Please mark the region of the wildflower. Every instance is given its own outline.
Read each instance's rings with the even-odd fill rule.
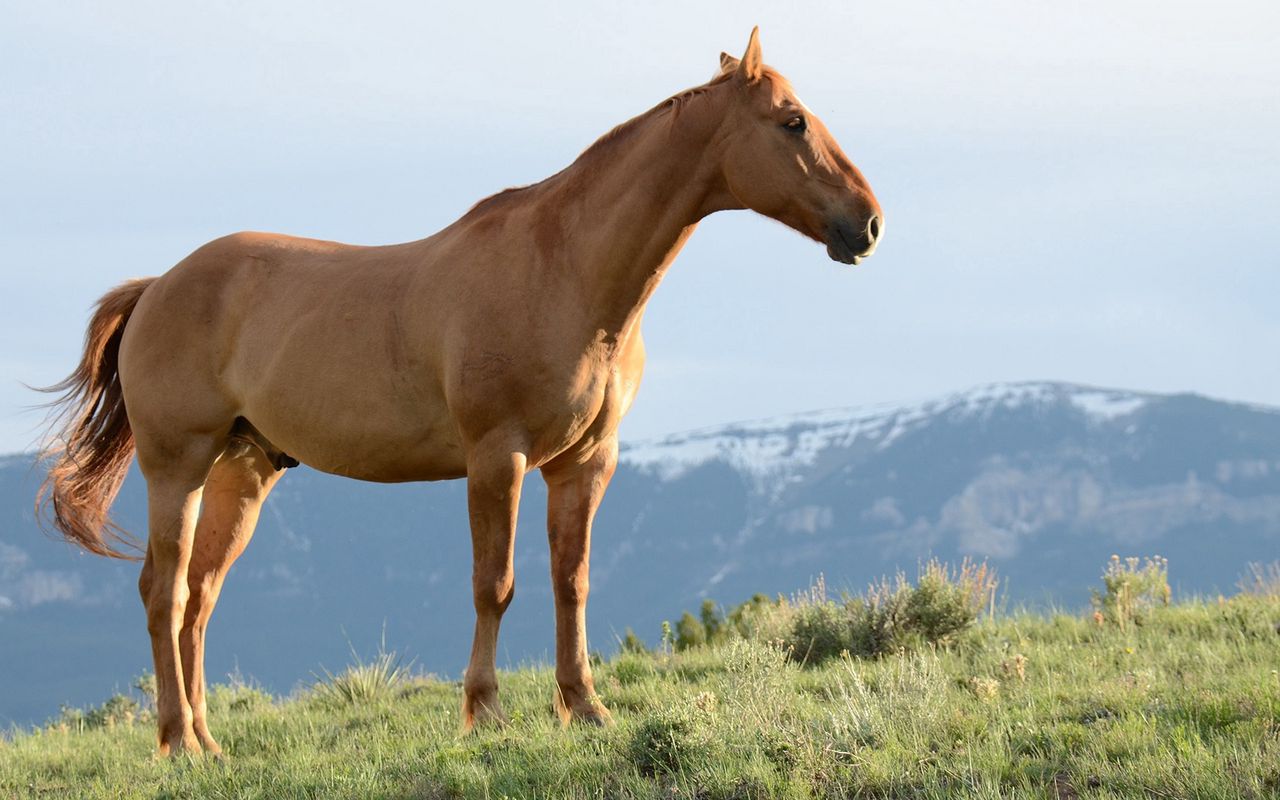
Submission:
[[[1025,682],[1025,675],[1027,659],[1023,654],[1019,653],[1012,658],[1001,662],[1001,669],[1006,678],[1016,675],[1019,681]]]
[[[983,678],[974,676],[969,679],[969,688],[977,698],[985,702],[993,701],[998,695],[1000,683],[997,679],[991,678]]]
[[[718,704],[718,698],[713,692],[705,691],[698,694],[694,699],[694,703],[698,710],[705,714],[709,715],[714,713]]]

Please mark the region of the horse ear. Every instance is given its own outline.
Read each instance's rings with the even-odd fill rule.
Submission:
[[[752,83],[759,80],[763,74],[763,65],[759,35],[759,29],[757,25],[752,31],[746,50],[737,67],[737,74],[743,77],[747,82]]]
[[[709,80],[714,81],[723,77],[733,75],[736,71],[739,64],[739,59],[725,52],[721,52],[720,57],[720,63],[719,67]]]

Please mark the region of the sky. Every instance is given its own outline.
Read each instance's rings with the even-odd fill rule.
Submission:
[[[765,61],[783,72],[867,176],[886,214],[885,238],[875,256],[854,269],[829,261],[822,246],[749,211],[717,214],[704,222],[655,294],[644,321],[649,363],[637,402],[622,428],[623,440],[804,410],[916,399],[994,381],[1050,379],[1152,391],[1189,391],[1280,407],[1280,4],[1265,0],[1214,3],[982,0],[966,3],[772,2],[424,4],[419,2],[5,3],[0,50],[0,453],[29,449],[39,437],[39,396],[22,386],[54,383],[75,366],[91,303],[123,278],[161,273],[205,241],[239,229],[266,230],[370,245],[420,239],[454,220],[481,196],[551,175],[612,126],[711,76],[722,49],[740,55],[752,26],[760,25]]]

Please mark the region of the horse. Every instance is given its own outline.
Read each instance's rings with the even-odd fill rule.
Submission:
[[[474,638],[463,682],[462,729],[505,722],[494,667],[499,624],[514,595],[513,549],[518,503],[525,474],[538,469],[548,488],[547,524],[555,611],[555,710],[563,724],[613,722],[594,688],[585,630],[591,524],[618,462],[618,424],[636,397],[645,356],[640,327],[646,303],[701,219],[719,210],[752,209],[824,244],[831,260],[854,265],[873,253],[883,230],[883,214],[866,180],[783,75],[763,63],[757,27],[740,59],[722,52],[715,76],[611,130],[557,175],[483,199],[455,222],[423,240],[384,246],[360,246],[249,231],[207,242],[159,277],[130,280],[100,298],[91,316],[81,360],[72,374],[53,387],[55,415],[43,454],[50,468],[36,504],[66,539],[100,555],[129,558],[132,539],[107,514],[134,456],[148,487],[148,534],[139,582],[155,666],[158,752],[222,754],[208,726],[203,660],[207,627],[229,569],[250,541],[263,501],[288,467],[299,464],[364,481],[399,482],[465,478],[473,552]]]

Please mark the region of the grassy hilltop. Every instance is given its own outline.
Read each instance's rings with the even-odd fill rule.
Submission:
[[[156,760],[146,705],[120,696],[97,708],[67,712],[43,728],[0,739],[0,797],[379,798],[1132,797],[1280,797],[1280,594],[1263,573],[1239,596],[1169,603],[1163,562],[1158,562],[1111,562],[1095,596],[1095,611],[1083,614],[985,613],[994,585],[981,568],[926,568],[916,582],[884,582],[858,597],[829,600],[820,589],[786,601],[756,599],[722,615],[711,606],[667,629],[662,646],[649,653],[635,644],[596,668],[598,690],[618,721],[613,728],[558,727],[549,708],[554,682],[550,668],[520,670],[500,677],[510,726],[458,736],[460,685],[407,674],[388,657],[355,667],[289,699],[274,699],[247,685],[218,686],[210,702],[214,728],[230,760]]]

